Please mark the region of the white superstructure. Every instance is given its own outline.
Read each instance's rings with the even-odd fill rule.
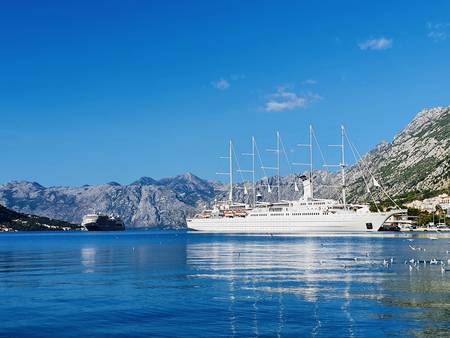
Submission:
[[[90,214],[88,214],[83,216],[81,224],[83,227],[87,224],[93,223],[97,222],[99,215],[100,214],[94,213]]]
[[[206,210],[192,218],[187,220],[187,225],[189,229],[201,231],[237,233],[303,233],[326,232],[364,232],[377,231],[387,219],[394,215],[404,213],[403,209],[386,212],[371,212],[367,205],[342,204],[330,199],[317,199],[307,198],[311,190],[303,188],[305,192],[302,199],[297,201],[282,201],[274,203],[259,203],[254,207],[242,204],[230,203],[216,204],[212,210]],[[307,178],[304,182],[304,187],[311,184]]]
[[[252,205],[233,202],[232,186],[233,178],[232,157],[233,153],[231,141],[229,153],[230,169],[228,174],[230,178],[230,191],[227,202],[216,203],[211,210],[204,210],[193,218],[187,220],[187,227],[192,230],[227,233],[321,233],[347,232],[349,233],[378,231],[389,218],[395,215],[404,214],[405,210],[398,209],[386,212],[371,212],[368,205],[352,204],[347,204],[345,190],[344,135],[344,130],[342,126],[342,148],[340,165],[342,177],[342,202],[330,199],[319,199],[313,198],[313,175],[301,176],[303,187],[303,195],[301,199],[292,201],[280,200],[279,194],[280,190],[278,181],[278,201],[270,203],[256,202],[257,195],[254,182],[254,141],[252,137],[252,146],[253,164],[253,189],[254,201]],[[279,172],[279,148],[280,140],[277,132],[277,147],[275,151],[278,156],[276,168]],[[310,128],[310,157],[311,161],[310,165],[312,170],[312,128]]]

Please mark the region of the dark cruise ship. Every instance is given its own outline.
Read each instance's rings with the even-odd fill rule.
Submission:
[[[112,215],[102,215],[95,213],[89,214],[84,216],[81,224],[86,230],[91,231],[124,231],[125,227],[122,220],[116,216]]]

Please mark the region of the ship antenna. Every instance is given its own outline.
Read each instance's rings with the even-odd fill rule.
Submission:
[[[233,197],[233,164],[232,157],[233,147],[232,142],[230,139],[229,148],[229,185],[230,183],[229,199],[230,203],[232,203]]]
[[[232,140],[230,140],[229,143],[229,156],[224,157],[220,157],[220,158],[229,160],[229,172],[225,173],[221,172],[216,173],[216,174],[221,175],[225,175],[229,176],[229,195],[228,200],[231,204],[233,200],[233,160],[232,162],[233,149]]]
[[[255,167],[256,151],[255,153],[256,143],[255,138],[256,137],[252,136],[252,152],[250,153],[242,153],[242,155],[247,156],[251,156],[252,160],[252,170],[237,170],[240,172],[247,173],[251,173],[252,175],[252,180],[253,200],[253,206],[256,206],[256,190],[255,171]]]
[[[343,125],[341,125],[341,163],[342,185],[342,195],[344,207],[345,210],[346,208],[346,189],[345,170],[345,166],[346,168],[345,161],[345,145],[344,140],[345,134],[345,130]]]
[[[280,135],[278,130],[277,132],[277,151],[276,149],[277,155],[277,188],[278,196],[278,200],[279,202],[281,198],[280,185]]]
[[[312,133],[313,133],[312,129],[312,125],[309,126],[310,136],[310,142],[309,146],[310,150],[310,176],[311,194],[312,199],[313,197],[313,152]]]
[[[250,153],[242,153],[242,155],[247,156],[251,156],[252,160],[252,169],[250,170],[238,170],[241,172],[247,173],[251,173],[252,175],[252,180],[253,200],[253,205],[256,206],[256,190],[255,171],[255,165],[256,151],[255,153],[256,143],[255,138],[256,137],[252,136],[252,152]]]
[[[279,131],[277,131],[276,134],[276,149],[267,149],[267,151],[276,153],[277,157],[277,163],[276,167],[267,167],[263,166],[260,168],[265,169],[269,169],[274,170],[277,174],[277,193],[278,203],[281,199],[280,184],[280,138]]]
[[[330,145],[328,146],[336,147],[340,147],[341,149],[341,159],[339,164],[337,165],[331,165],[325,164],[324,167],[340,167],[341,169],[342,183],[342,200],[344,208],[345,209],[347,208],[346,195],[346,190],[345,169],[346,166],[345,161],[345,145],[344,140],[345,134],[345,130],[343,125],[341,125],[341,144],[336,144]]]
[[[253,135],[252,137],[252,176],[253,194],[253,198],[254,206],[256,206],[256,191],[255,172],[255,139]]]
[[[297,162],[292,163],[292,165],[303,166],[308,166],[310,170],[309,171],[310,182],[311,192],[311,199],[313,196],[313,139],[312,141],[313,135],[313,128],[311,124],[309,127],[309,137],[310,143],[308,144],[297,144],[297,146],[301,147],[305,147],[309,148],[309,159],[310,159],[309,163],[295,163]]]

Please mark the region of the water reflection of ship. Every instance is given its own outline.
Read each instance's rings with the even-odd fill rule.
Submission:
[[[353,299],[359,291],[353,283],[361,283],[376,286],[384,272],[376,271],[368,271],[368,267],[354,261],[354,256],[360,254],[361,249],[382,252],[382,243],[368,242],[367,248],[351,240],[333,241],[329,246],[321,244],[320,239],[314,238],[258,238],[249,238],[249,241],[232,240],[196,243],[187,243],[187,262],[192,272],[191,277],[210,279],[227,283],[228,315],[231,336],[240,336],[239,328],[244,326],[238,304],[239,298],[252,299],[251,313],[247,314],[251,317],[252,334],[257,335],[265,330],[268,324],[264,317],[267,313],[267,303],[261,310],[261,300],[272,299],[273,322],[272,333],[281,335],[294,310],[293,299],[302,299],[311,310],[309,314],[311,318],[305,318],[305,334],[320,335],[328,315],[329,305],[321,306],[331,299],[339,305],[348,335],[353,336],[355,323],[351,308]],[[379,292],[375,287],[369,291],[368,298],[380,298]],[[345,264],[353,264],[352,268],[343,268]]]

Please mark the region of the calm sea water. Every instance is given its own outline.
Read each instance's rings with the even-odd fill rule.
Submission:
[[[36,337],[57,336],[80,337],[96,336],[115,337],[140,336],[186,337],[199,336],[286,336],[349,337],[372,336],[450,336],[450,270],[442,272],[440,264],[428,264],[431,259],[443,260],[447,263],[450,237],[434,239],[386,235],[347,237],[246,236],[147,231],[116,233],[21,233],[0,235],[0,336],[15,337]],[[409,259],[422,260],[410,270]]]

